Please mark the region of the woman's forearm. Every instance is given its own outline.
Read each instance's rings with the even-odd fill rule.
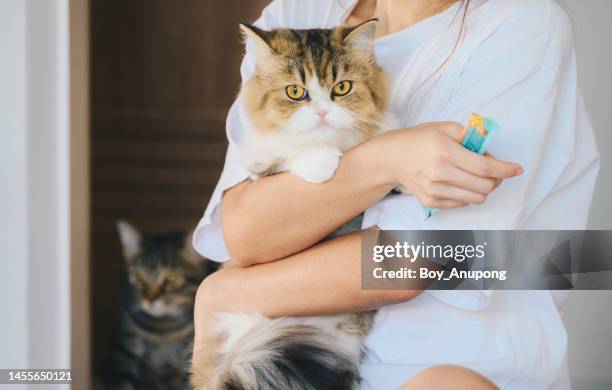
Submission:
[[[360,213],[388,193],[394,187],[377,167],[367,142],[345,153],[341,160],[340,166],[332,179],[322,184],[310,184],[288,173],[263,178],[259,180],[244,182],[226,192],[223,199],[222,220],[225,241],[231,258],[238,266],[248,266],[267,262],[283,258],[309,247]]]
[[[231,259],[239,266],[248,266],[281,259],[311,246],[386,195],[393,187],[400,185],[427,207],[439,209],[461,207],[471,204],[482,204],[488,194],[496,188],[502,180],[521,174],[523,169],[518,165],[468,151],[456,142],[455,137],[462,129],[461,125],[449,122],[438,122],[387,132],[359,145],[345,153],[333,178],[323,184],[310,184],[290,174],[282,174],[240,184],[225,193],[222,210],[222,220],[225,242]]]
[[[359,232],[322,243],[290,257],[278,261],[246,268],[232,267],[225,268],[208,277],[201,286],[196,305],[196,316],[210,315],[215,312],[261,313],[269,317],[325,315],[369,310],[389,304],[405,301],[417,295],[419,291],[378,291],[361,289],[361,232]]]

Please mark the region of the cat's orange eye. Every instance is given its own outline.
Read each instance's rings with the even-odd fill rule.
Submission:
[[[144,279],[142,275],[138,272],[135,272],[133,275],[133,279],[139,284],[144,284]]]
[[[166,281],[169,285],[173,285],[177,283],[179,279],[177,275],[175,274],[170,274],[166,277]]]
[[[346,80],[338,82],[333,88],[332,93],[334,96],[343,96],[348,94],[352,89],[352,81],[351,81]]]
[[[286,93],[289,98],[293,100],[298,101],[302,100],[307,97],[308,94],[305,88],[299,85],[295,84],[294,85],[290,85],[286,87]]]

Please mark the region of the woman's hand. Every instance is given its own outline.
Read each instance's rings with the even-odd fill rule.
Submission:
[[[411,128],[392,131],[381,135],[362,146],[372,148],[371,155],[380,156],[376,161],[380,164],[378,170],[381,175],[387,175],[386,180],[412,194],[426,207],[442,209],[462,207],[471,204],[482,204],[490,193],[505,179],[522,174],[523,170],[521,166],[515,163],[500,161],[489,155],[482,156],[466,149],[456,142],[456,138],[464,128],[456,122],[433,122]]]

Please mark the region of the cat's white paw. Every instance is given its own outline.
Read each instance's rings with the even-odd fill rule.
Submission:
[[[340,157],[342,156],[342,152],[332,147],[323,147],[315,149],[308,150],[287,162],[287,170],[306,181],[313,183],[322,183],[332,178],[339,164]]]

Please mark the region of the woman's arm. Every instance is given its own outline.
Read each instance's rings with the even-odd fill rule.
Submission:
[[[481,204],[501,180],[521,173],[520,166],[469,152],[455,142],[454,137],[463,129],[458,123],[440,122],[385,133],[346,152],[334,177],[327,182],[320,184],[307,183],[290,174],[281,174],[239,184],[226,192],[223,199],[222,222],[225,241],[230,256],[234,264],[244,267],[276,260],[308,248],[383,197],[396,186],[401,186],[430,208],[454,208],[472,204]]]
[[[417,295],[420,291],[369,291],[361,289],[361,231],[319,244],[302,252],[278,261],[246,268],[232,267],[224,268],[208,276],[197,291],[195,309],[196,341],[204,329],[209,329],[215,312],[261,313],[272,318],[288,316],[303,316],[324,315],[363,311],[408,300]]]
[[[365,145],[348,151],[343,156],[340,165],[332,180],[319,184],[308,183],[289,173],[280,174],[242,183],[226,192],[223,199],[222,222],[225,241],[231,259],[237,266],[248,266],[282,258],[299,251],[317,242],[390,192],[393,187],[392,181],[385,175],[381,173],[375,159],[371,158],[371,145]]]

